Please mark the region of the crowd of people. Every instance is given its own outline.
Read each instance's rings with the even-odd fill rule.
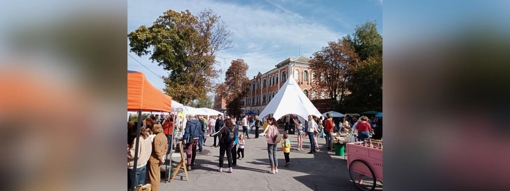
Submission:
[[[237,161],[243,159],[245,155],[246,143],[245,139],[250,139],[248,130],[255,130],[255,140],[264,135],[266,139],[270,170],[267,172],[273,174],[278,173],[277,146],[280,145],[285,158],[286,166],[290,166],[290,159],[291,145],[287,131],[280,136],[278,121],[270,116],[261,119],[257,116],[245,116],[239,119],[232,116],[225,116],[221,115],[214,116],[187,115],[187,121],[179,125],[174,125],[172,115],[160,116],[156,115],[145,119],[141,125],[139,146],[135,152],[136,134],[137,122],[128,122],[128,180],[129,185],[143,185],[149,183],[155,191],[159,190],[160,177],[160,166],[165,164],[166,157],[172,149],[173,134],[182,130],[182,143],[186,152],[187,171],[194,169],[197,152],[201,152],[208,138],[213,138],[212,147],[220,147],[219,152],[218,171],[223,172],[225,154],[227,158],[228,173],[232,173]],[[325,119],[311,115],[306,119],[293,115],[283,116],[285,128],[289,132],[295,132],[297,139],[297,151],[303,151],[303,138],[308,137],[310,144],[309,154],[314,154],[320,151],[318,138],[325,138],[324,149],[331,150],[330,142],[332,134],[336,133],[341,136],[346,136],[354,133],[360,141],[369,137],[382,139],[382,119],[369,119],[365,115],[358,118],[349,116],[336,123],[328,112]],[[133,170],[136,151],[138,158],[136,171]],[[378,127],[381,132],[374,132],[374,127]],[[259,133],[260,128],[264,128],[262,133]],[[174,126],[179,128],[174,130]]]

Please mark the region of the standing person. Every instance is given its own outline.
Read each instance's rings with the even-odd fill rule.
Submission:
[[[320,151],[317,139],[317,137],[319,133],[318,125],[317,121],[318,123],[318,118],[314,116],[313,115],[313,120],[317,125],[317,126],[314,130],[314,134],[313,139],[314,137],[314,142],[316,150],[316,151]]]
[[[218,118],[215,122],[215,127],[214,125],[215,131],[216,132],[217,132],[224,126],[224,122],[223,117],[221,114],[218,114]],[[221,133],[219,136],[218,143],[217,145],[217,138],[218,136],[214,136],[214,141],[213,146],[216,148],[219,144],[220,139],[221,141]]]
[[[319,128],[319,136],[317,137],[322,138],[326,137],[325,136],[324,131],[324,123],[323,116],[320,116],[318,124]]]
[[[132,188],[133,184],[136,186],[145,184],[146,180],[147,168],[147,164],[152,152],[152,144],[150,140],[147,128],[142,128],[141,131],[138,150],[138,158],[136,172],[133,171],[134,164],[134,160],[136,139],[133,137],[136,137],[136,123],[128,122],[128,131],[131,138],[128,145],[128,164],[127,162],[128,168],[128,188]],[[133,173],[135,173],[135,179],[132,179]]]
[[[284,166],[288,167],[290,164],[290,156],[291,147],[290,140],[288,138],[288,134],[286,133],[284,133],[283,138],[281,144],[282,151],[284,152],[284,158],[285,156],[286,165]]]
[[[210,116],[208,123],[208,127],[209,133],[210,134],[215,132],[215,124],[216,122],[213,116]]]
[[[238,131],[236,131],[235,136],[234,142],[231,150],[232,160],[232,167],[236,167],[237,163],[237,158],[234,156],[236,156],[237,148],[239,137]],[[236,129],[239,129],[239,124],[238,126],[236,122],[236,118],[232,117],[231,120],[232,120],[236,127]]]
[[[278,161],[276,158],[276,144],[278,144],[273,141],[273,138],[277,135],[278,127],[276,121],[274,117],[270,117],[267,121],[268,122],[267,133],[265,134],[267,142],[268,153],[271,169],[272,170],[268,171],[271,175],[272,174],[278,173]]]
[[[202,134],[205,134],[207,131],[207,127],[208,123],[205,119],[204,116],[197,116],[198,120],[200,124],[200,128],[202,132]],[[203,149],[203,145],[205,145],[205,137],[200,137],[199,140],[199,147],[198,151],[201,152],[202,152]]]
[[[191,116],[191,120],[187,121],[184,135],[183,136],[183,142],[187,147],[186,151],[187,155],[188,172],[189,170],[190,172],[192,165],[194,167],[196,154],[197,146],[199,144],[199,140],[204,136],[202,129],[201,123],[192,115]]]
[[[239,137],[238,143],[239,147],[237,151],[237,159],[240,159],[240,160],[244,159],[244,153],[245,145],[244,134],[241,134]],[[242,158],[241,159],[241,154],[242,154]]]
[[[313,120],[312,115],[309,115],[308,118],[308,135],[310,140],[311,148],[310,152],[308,152],[308,154],[312,154],[316,153],[314,138],[314,134],[316,130],[317,132],[317,123]]]
[[[362,116],[361,118],[360,116],[360,122],[358,122],[356,126],[356,130],[358,133],[358,137],[357,135],[358,141],[364,141],[365,138],[369,138],[370,136],[371,126],[369,122],[368,123],[368,119],[366,116]]]
[[[224,158],[225,152],[227,155],[227,160],[228,164],[229,172],[232,173],[232,153],[231,151],[234,144],[235,136],[237,134],[237,130],[234,124],[234,120],[229,118],[230,117],[226,117],[225,122],[225,126],[221,127],[219,130],[209,136],[215,136],[221,135],[221,137],[219,141],[220,148],[219,163],[219,172],[222,172],[224,162]]]
[[[255,118],[254,127],[255,125],[255,138],[258,138],[259,136],[259,129],[262,125],[262,121],[260,120],[258,115],[256,115]]]
[[[302,147],[303,138],[304,134],[302,123],[298,120],[297,119],[293,119],[293,121],[296,125],[297,123],[297,131],[298,129],[297,133],[298,149],[296,150],[300,151],[303,151],[304,149]]]
[[[247,120],[248,116],[246,114],[241,121],[241,125],[243,130],[243,134],[246,134],[247,139],[249,139],[248,124],[248,118]]]
[[[163,121],[163,125],[164,133],[166,136],[168,140],[168,148],[169,148],[166,154],[169,154],[172,149],[172,135],[174,127],[173,118],[169,117],[171,116],[166,115],[164,120]]]
[[[328,112],[327,115],[327,119],[325,121],[325,130],[326,140],[327,150],[330,151],[331,149],[330,145],[331,139],[331,133],[333,132],[334,128],[334,123],[333,123],[331,115]]]
[[[153,142],[152,143],[152,153],[150,158],[149,161],[150,166],[149,171],[149,182],[152,186],[152,190],[157,191],[159,191],[159,186],[160,182],[161,174],[160,166],[164,164],[165,162],[164,156],[168,149],[168,142],[167,138],[164,134],[163,131],[163,127],[158,123],[157,123],[153,125],[153,130],[156,135]]]

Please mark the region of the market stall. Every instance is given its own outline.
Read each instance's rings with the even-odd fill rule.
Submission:
[[[135,146],[135,150],[138,150],[139,146],[140,138],[140,132],[142,121],[142,111],[149,111],[170,112],[171,108],[172,98],[169,96],[164,94],[159,90],[150,84],[143,73],[134,71],[128,71],[127,82],[128,82],[127,87],[127,111],[136,111],[138,114]],[[134,158],[135,158],[133,167],[136,173],[136,170],[138,159],[138,152],[135,152]],[[133,191],[137,185],[132,185]],[[137,174],[133,173],[133,180]]]

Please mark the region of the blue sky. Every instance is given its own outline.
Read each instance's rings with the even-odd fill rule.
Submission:
[[[226,71],[231,61],[240,58],[245,60],[250,67],[247,73],[250,79],[259,72],[263,73],[273,68],[278,63],[289,57],[305,56],[310,57],[314,52],[318,51],[330,41],[334,41],[346,35],[354,32],[356,25],[362,24],[368,20],[377,22],[379,31],[382,35],[382,0],[332,0],[328,1],[310,0],[250,0],[240,1],[200,0],[178,1],[138,1],[128,0],[128,33],[143,25],[149,26],[165,11],[170,9],[180,11],[188,9],[194,14],[209,8],[218,14],[232,32],[233,48],[218,53],[216,59],[220,63],[216,67]],[[143,72],[154,86],[160,89],[165,88],[162,80],[141,65],[138,61],[158,75],[164,75],[168,73],[145,57],[139,57],[132,53],[128,53],[135,58],[128,57],[128,69]],[[215,79],[216,84],[225,81],[222,73],[219,78]]]

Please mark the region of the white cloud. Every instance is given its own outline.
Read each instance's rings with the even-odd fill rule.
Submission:
[[[207,8],[212,9],[216,14],[220,15],[222,20],[226,23],[233,34],[232,39],[235,45],[234,48],[224,51],[218,53],[217,61],[221,63],[220,67],[224,72],[229,66],[231,61],[238,58],[242,58],[249,64],[248,77],[251,78],[259,72],[263,73],[274,68],[276,64],[289,57],[298,57],[300,51],[303,56],[309,57],[314,52],[319,50],[326,45],[328,41],[335,41],[345,35],[341,33],[307,18],[302,17],[297,13],[290,11],[283,6],[270,2],[273,6],[255,5],[247,6],[230,3],[206,0],[198,2],[194,1],[155,2],[139,1],[128,1],[128,33],[141,25],[151,25],[154,20],[166,10],[171,9],[178,11],[182,11],[188,9],[195,14]],[[220,82],[224,80],[223,74],[216,82]]]

